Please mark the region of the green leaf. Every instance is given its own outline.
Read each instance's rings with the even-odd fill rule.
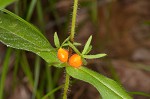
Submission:
[[[49,64],[55,64],[55,66],[59,67],[63,67],[65,66],[60,64],[63,64],[58,60],[57,55],[57,50],[54,49],[49,42],[42,34],[39,30],[36,29],[33,25],[29,24],[29,23],[18,16],[12,13],[7,10],[2,10],[5,12],[0,11],[0,40],[1,42],[9,47],[33,52],[40,56]]]
[[[76,46],[81,46],[81,43],[74,42],[73,45]],[[70,44],[66,43],[62,46],[70,46],[68,45]]]
[[[90,36],[84,47],[83,52],[82,50],[82,55],[83,55],[87,52],[91,42],[92,38],[92,36]]]
[[[67,41],[69,41],[70,36],[66,38],[61,45],[61,47],[64,46]]]
[[[89,59],[94,59],[103,57],[107,55],[108,54],[98,54],[94,55],[82,55],[84,58]]]
[[[81,55],[80,51],[69,41],[68,40],[69,47],[71,47],[77,54]]]
[[[92,49],[92,45],[90,45],[88,49],[85,54],[85,55],[89,53]]]
[[[54,34],[54,42],[56,47],[59,48],[60,46],[60,44],[58,36],[56,32]]]
[[[15,1],[17,0],[0,0],[0,9],[4,8]]]
[[[77,46],[81,46],[83,44],[76,42],[74,42],[73,45]]]
[[[74,68],[70,66],[69,65],[66,69],[67,73],[71,76],[77,79],[82,80],[91,84],[98,90],[101,95],[103,99],[132,99],[121,86],[114,81],[104,76],[89,69],[84,67],[76,68]]]

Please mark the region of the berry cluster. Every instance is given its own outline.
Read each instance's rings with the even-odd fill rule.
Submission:
[[[55,45],[57,50],[58,48],[57,56],[60,61],[64,63],[66,62],[71,66],[77,68],[81,67],[81,65],[86,65],[86,63],[87,63],[85,59],[93,59],[100,58],[106,56],[106,54],[100,54],[92,55],[88,55],[88,54],[92,49],[92,45],[90,44],[92,39],[92,36],[90,36],[85,45],[82,52],[79,51],[76,47],[76,46],[80,46],[82,44],[75,42],[70,42],[70,37],[66,38],[63,42],[64,43],[60,44],[58,36],[56,32],[55,31],[54,37],[54,41]],[[68,50],[67,50],[62,47],[69,47],[76,53],[70,56]]]

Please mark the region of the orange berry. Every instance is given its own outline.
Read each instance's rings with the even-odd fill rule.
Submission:
[[[62,48],[61,47],[58,51],[57,55],[58,59],[62,62],[67,62],[68,58],[68,53],[69,55],[68,51]]]
[[[82,64],[81,56],[80,56],[77,54],[73,54],[69,59],[69,65],[70,65],[76,68],[80,67]]]

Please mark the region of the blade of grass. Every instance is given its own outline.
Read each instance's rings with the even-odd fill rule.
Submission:
[[[44,94],[44,91],[43,90],[45,89],[46,81],[46,73],[44,72],[40,74],[42,75],[40,76],[42,76],[40,80],[40,84],[39,88],[40,96],[41,98]]]
[[[29,82],[32,88],[34,86],[34,82],[32,73],[29,66],[27,58],[25,54],[25,52],[22,52],[21,65],[21,66],[23,70],[23,71],[28,78]],[[40,99],[39,93],[37,89],[37,97],[36,95],[37,99]]]
[[[34,82],[34,86],[33,93],[35,94],[32,94],[32,99],[35,99],[35,97],[37,93],[37,89],[39,80],[40,70],[40,61],[41,63],[40,58],[38,55],[35,60],[35,73]]]
[[[8,48],[6,52],[6,55],[4,60],[2,72],[1,76],[0,85],[0,99],[3,99],[4,85],[6,78],[6,76],[8,71],[9,65],[9,61],[11,54],[12,49],[10,48]]]
[[[143,96],[148,97],[150,98],[150,92],[149,94],[144,92],[127,92],[130,94],[135,95],[139,95]]]
[[[20,56],[21,51],[20,50],[16,50],[15,53],[16,57],[15,58],[15,62],[13,74],[13,91],[15,87],[16,86],[16,82],[17,74],[19,66]]]
[[[51,67],[49,67],[46,63],[46,67],[47,81],[47,86],[48,84],[47,91],[50,92],[51,92],[53,88],[53,82],[52,78]],[[54,95],[53,93],[50,97],[50,99],[55,99]]]
[[[41,4],[41,0],[37,0],[37,2],[36,9],[38,18],[38,22],[40,25],[40,27],[39,27],[43,32],[44,34],[44,28],[45,24],[43,14],[43,10]]]
[[[30,84],[33,85],[34,80],[33,82],[33,76],[29,66],[27,58],[24,51],[23,53],[22,51],[22,57],[20,63],[21,61],[21,65],[23,70],[25,74],[28,78]]]
[[[29,7],[26,19],[28,22],[30,20],[35,6],[37,1],[38,0],[32,0]]]
[[[65,86],[63,85],[60,86],[54,89],[48,93],[44,96],[43,97],[42,99],[47,99],[47,97],[52,96],[50,95],[61,89]]]
[[[53,86],[55,87],[57,83],[57,82],[59,79],[60,75],[62,71],[62,69],[57,68],[54,73],[53,82]]]

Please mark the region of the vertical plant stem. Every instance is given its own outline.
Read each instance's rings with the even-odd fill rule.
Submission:
[[[70,40],[73,44],[74,40],[75,31],[76,23],[77,12],[78,6],[78,0],[74,0],[73,10],[72,17],[71,30],[70,36]],[[69,86],[70,78],[69,74],[66,73],[65,84],[64,88],[63,99],[67,99],[67,93]],[[71,55],[72,50],[71,52],[71,48],[69,48],[69,52]]]
[[[10,48],[8,48],[6,54],[5,60],[4,60],[2,72],[1,76],[0,85],[0,99],[3,99],[3,93],[4,91],[3,92],[4,86],[4,84],[8,70],[9,65],[8,67],[9,63],[9,61],[12,49]]]
[[[65,85],[64,88],[63,99],[67,99],[67,93],[69,86],[69,82],[70,78],[69,74],[66,73]]]
[[[72,19],[71,28],[70,41],[73,42],[74,41],[74,37],[76,24],[77,11],[78,7],[78,0],[74,0],[74,4],[73,8]]]

